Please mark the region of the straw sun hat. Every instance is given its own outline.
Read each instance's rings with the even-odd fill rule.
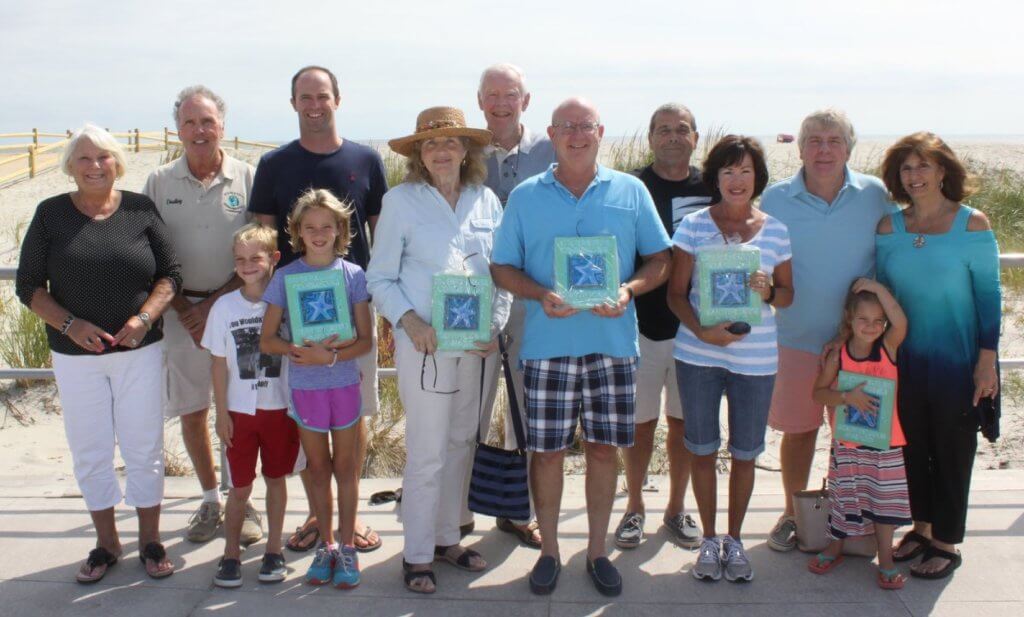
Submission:
[[[468,128],[462,110],[452,107],[433,107],[420,112],[417,117],[415,134],[390,140],[388,143],[392,150],[404,156],[411,156],[415,142],[422,141],[437,137],[466,137],[479,144],[485,146],[491,144],[492,134],[489,130]]]

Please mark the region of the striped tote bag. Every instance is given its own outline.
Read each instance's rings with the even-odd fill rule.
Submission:
[[[525,445],[526,441],[513,384],[504,338],[499,336],[499,349],[504,373],[511,418],[517,446],[515,450],[508,450],[484,444],[489,427],[480,425],[468,497],[468,506],[471,511],[486,515],[521,520],[530,519],[530,508]],[[483,414],[483,363],[481,363],[481,421]]]

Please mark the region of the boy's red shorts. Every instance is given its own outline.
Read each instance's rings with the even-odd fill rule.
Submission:
[[[255,415],[228,411],[233,424],[232,446],[227,448],[226,455],[228,463],[228,485],[235,488],[249,487],[255,479],[257,456],[262,460],[261,472],[263,476],[269,478],[279,478],[295,472],[300,445],[298,430],[295,423],[287,414],[285,409],[271,410],[257,409]]]

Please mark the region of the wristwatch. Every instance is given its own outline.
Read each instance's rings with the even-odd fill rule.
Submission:
[[[151,330],[152,326],[151,317],[148,312],[143,311],[137,315],[138,319],[144,324],[147,330]]]

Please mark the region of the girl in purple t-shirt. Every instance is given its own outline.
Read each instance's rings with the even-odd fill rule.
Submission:
[[[349,247],[351,208],[341,203],[326,189],[310,189],[298,199],[288,222],[291,245],[303,257],[276,271],[263,297],[268,304],[261,334],[261,352],[289,356],[289,382],[292,404],[289,414],[300,427],[300,437],[312,486],[309,495],[316,516],[322,541],[306,576],[307,583],[318,585],[330,583],[339,588],[353,588],[359,584],[359,571],[353,537],[358,498],[358,423],[360,419],[360,376],[356,358],[370,351],[372,343],[372,327],[364,272],[360,267],[341,259]],[[287,275],[328,269],[341,270],[344,276],[350,311],[357,335],[348,341],[339,341],[333,336],[317,341],[286,341],[278,334],[282,321],[288,318],[285,279]],[[338,479],[338,512],[341,548],[333,536],[330,484],[332,475]]]

